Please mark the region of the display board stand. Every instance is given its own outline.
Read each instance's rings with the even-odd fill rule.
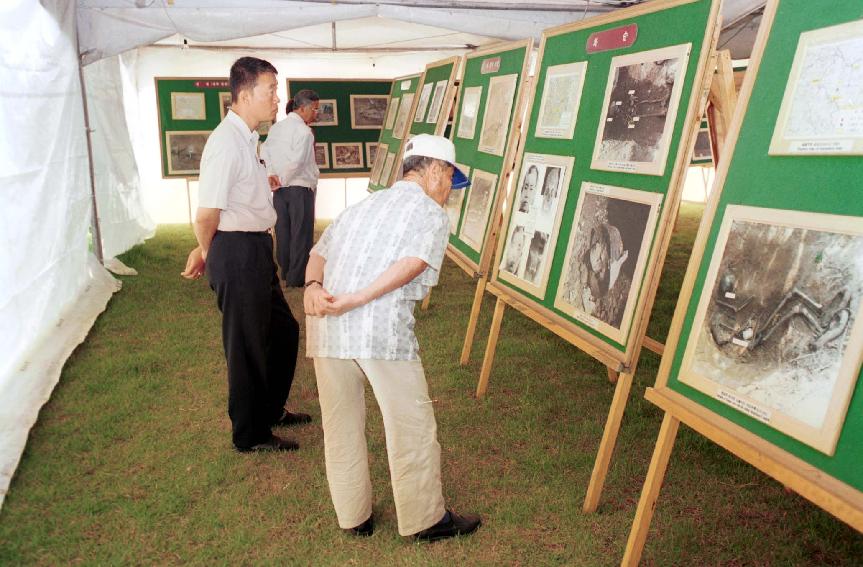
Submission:
[[[719,2],[691,0],[661,0],[636,6],[574,24],[548,30],[544,34],[530,107],[533,115],[526,131],[530,135],[538,116],[536,96],[550,64],[574,61],[560,58],[560,45],[590,45],[595,37],[608,31],[624,34],[635,27],[648,38],[640,49],[689,41],[693,54],[689,63],[688,96],[682,99],[674,137],[678,142],[676,151],[668,155],[668,167],[656,174],[663,177],[653,190],[665,193],[662,209],[654,227],[652,246],[628,334],[617,347],[564,315],[551,305],[554,299],[547,290],[541,295],[523,293],[501,278],[501,266],[507,238],[499,238],[492,274],[485,288],[497,298],[476,392],[476,397],[482,397],[487,390],[504,312],[507,305],[540,324],[606,366],[607,379],[616,386],[583,508],[588,513],[597,509],[642,347],[649,345],[652,350],[662,352],[662,345],[656,341],[646,341],[646,332],[665,257],[679,209],[681,190],[695,135],[700,125],[713,71],[706,72],[719,31],[718,20]],[[577,125],[575,137],[577,144],[587,145],[601,123],[602,101],[593,100],[590,117],[583,117],[585,102],[579,112],[580,135]],[[573,176],[583,180],[600,178],[591,165],[589,154],[577,154]],[[668,26],[680,30],[674,40],[665,34],[646,35],[657,31],[660,18],[676,18],[681,19]],[[549,147],[548,141],[529,139],[521,148],[518,163],[524,153]],[[598,91],[597,78],[609,74],[601,68],[588,78],[584,88]],[[615,175],[613,184],[628,185],[647,176],[628,176]],[[556,50],[549,64],[543,59],[552,39]],[[513,190],[506,210],[512,213],[518,191]],[[568,200],[566,210],[575,210],[574,200]],[[553,262],[562,263],[564,259],[558,252]],[[593,60],[588,49],[588,55],[573,56]],[[546,153],[557,154],[547,148]]]
[[[418,73],[393,79],[387,106],[387,113],[384,126],[380,131],[375,159],[371,165],[368,190],[373,191],[388,188],[395,162],[395,157],[401,155],[405,135],[396,131],[398,111],[412,115],[416,104],[415,93],[422,79],[423,73]],[[383,173],[384,167],[389,161],[390,170],[389,174]],[[393,157],[388,159],[389,155]]]
[[[803,41],[803,33],[822,33],[836,50],[842,37],[833,28],[859,19],[860,10],[836,3],[818,14],[808,13],[803,0],[768,0],[740,96],[719,166],[714,190],[708,202],[688,266],[655,386],[646,390],[645,398],[665,412],[621,565],[632,566],[639,564],[680,423],[684,424],[859,531],[863,532],[863,483],[859,472],[860,396],[851,397],[855,383],[851,382],[847,410],[831,447],[817,436],[805,439],[773,415],[785,410],[756,401],[750,407],[727,401],[729,394],[709,396],[681,376],[694,373],[694,362],[684,363],[700,331],[694,305],[702,305],[701,298],[713,296],[713,280],[703,274],[724,249],[718,248],[720,218],[724,227],[732,206],[753,208],[783,205],[794,211],[781,211],[785,215],[840,213],[859,217],[863,211],[858,201],[849,203],[844,180],[858,178],[863,169],[860,155],[808,155],[804,152],[768,154],[769,132],[780,128],[782,93],[790,90],[793,78],[791,45]],[[803,197],[821,178],[840,188],[830,192],[821,191],[810,201]],[[761,194],[758,182],[767,179],[781,187],[779,194]],[[859,395],[860,360],[850,365]],[[808,72],[836,73],[841,70],[810,66]],[[735,101],[726,93],[724,106],[716,105],[725,111]],[[790,274],[778,273],[779,279],[788,278],[788,285],[797,285]],[[724,82],[720,90],[733,93],[733,83]],[[806,102],[817,106],[819,93],[814,93]],[[835,97],[844,93],[826,90]],[[804,84],[816,84],[810,76]],[[767,176],[752,179],[763,171]]]

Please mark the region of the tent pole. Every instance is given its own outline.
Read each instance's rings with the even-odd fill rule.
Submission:
[[[84,115],[87,146],[87,156],[88,160],[92,207],[91,228],[93,232],[94,248],[96,256],[100,263],[104,265],[103,247],[101,233],[97,204],[92,143],[92,130],[90,126],[88,107],[82,61],[85,54],[79,54],[78,61],[78,69]]]

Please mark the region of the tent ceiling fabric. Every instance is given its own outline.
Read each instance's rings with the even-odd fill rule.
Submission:
[[[537,2],[520,2],[516,0],[418,0],[401,2],[384,0],[372,3],[362,0],[310,0],[175,0],[170,6],[167,0],[78,0],[79,45],[85,64],[141,46],[149,45],[177,34],[194,41],[206,43],[258,36],[324,24],[377,17],[444,29],[475,36],[508,40],[530,37],[539,38],[543,29],[589,17],[638,2],[607,0],[545,0]],[[723,16],[724,22],[734,22],[764,4],[764,0],[724,0]],[[455,38],[442,35],[439,39],[444,48],[454,45]],[[284,48],[296,47],[296,36],[283,44]],[[345,46],[355,40],[345,37]],[[387,43],[378,38],[374,43]]]

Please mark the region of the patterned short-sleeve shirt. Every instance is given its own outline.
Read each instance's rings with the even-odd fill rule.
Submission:
[[[312,251],[326,259],[323,286],[334,295],[356,292],[368,286],[396,261],[406,257],[418,257],[429,265],[424,272],[404,286],[388,293],[365,305],[338,316],[307,317],[307,356],[351,359],[419,360],[419,346],[413,331],[415,322],[413,312],[416,301],[422,299],[437,282],[449,235],[448,216],[441,206],[429,197],[417,183],[400,181],[387,190],[377,192],[345,210],[326,230]]]

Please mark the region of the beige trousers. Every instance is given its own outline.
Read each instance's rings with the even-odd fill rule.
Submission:
[[[366,418],[364,388],[365,378],[370,383],[383,417],[391,480],[400,535],[410,535],[433,525],[445,515],[440,469],[440,447],[436,437],[436,423],[421,361],[349,360],[326,358],[314,358],[324,435],[326,470],[332,499],[340,527],[346,529],[358,526],[370,516],[372,511],[372,491],[369,473],[365,427]]]

